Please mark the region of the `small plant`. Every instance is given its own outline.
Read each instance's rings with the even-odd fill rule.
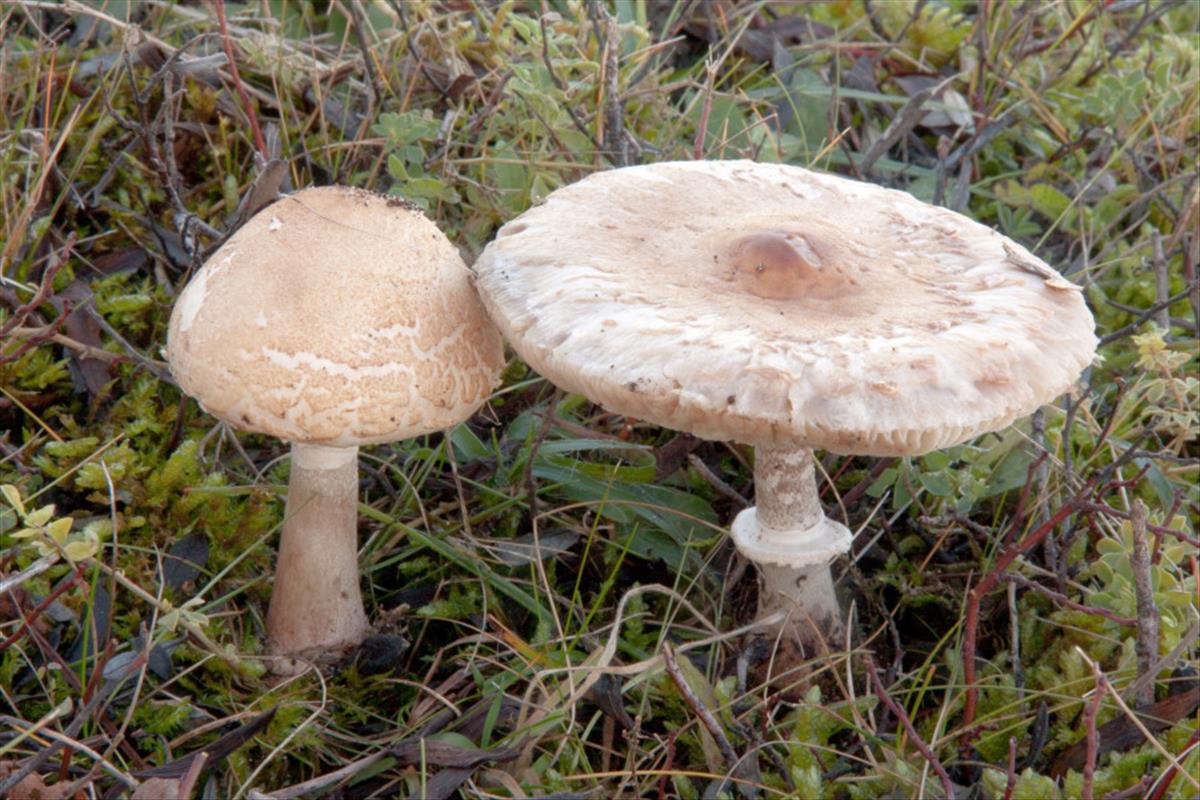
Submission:
[[[54,503],[27,512],[19,491],[13,484],[0,485],[0,491],[23,527],[9,534],[14,539],[23,540],[42,557],[57,554],[73,564],[92,558],[96,555],[108,526],[107,522],[93,521],[72,534],[73,520],[70,516],[57,517]]]

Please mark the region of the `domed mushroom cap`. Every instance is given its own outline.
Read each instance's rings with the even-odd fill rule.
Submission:
[[[663,163],[602,172],[562,189],[502,228],[475,265],[483,302],[520,355],[538,372],[568,390],[581,393],[609,409],[708,438],[771,446],[805,446],[852,454],[899,455],[927,452],[1002,426],[1064,392],[1091,361],[1096,345],[1092,317],[1076,287],[1013,241],[959,214],[920,202],[906,193],[788,166],[737,161]]]
[[[468,270],[454,247],[431,221],[403,201],[341,186],[307,189],[281,199],[259,212],[216,251],[179,296],[170,320],[167,357],[182,388],[213,414],[234,426],[302,443],[343,446],[393,441],[451,426],[470,416],[496,385],[503,358],[500,336],[482,309]]]

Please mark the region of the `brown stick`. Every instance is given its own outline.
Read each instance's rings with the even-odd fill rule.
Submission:
[[[228,62],[235,88],[241,100],[253,134],[255,145],[264,161],[270,160],[270,156],[252,104],[240,77],[233,51],[226,18],[224,0],[212,0],[217,16],[222,38],[223,46]]]
[[[1082,773],[1081,800],[1093,800],[1093,783],[1099,748],[1099,740],[1096,719],[1101,702],[1105,694],[1104,685],[1104,677],[1100,672],[1098,666],[1093,663],[1092,668],[1095,681],[1093,696],[1086,706],[1084,713],[1084,721],[1086,733],[1087,751],[1086,758]]]
[[[1009,737],[1009,747],[1006,786],[1004,791],[1003,800],[1011,800],[1017,783],[1016,762],[1016,754],[1017,742],[1016,737]]]
[[[1154,669],[1157,661],[1159,633],[1159,613],[1154,600],[1150,571],[1151,566],[1147,536],[1146,507],[1140,499],[1135,499],[1131,511],[1133,550],[1130,561],[1134,582],[1137,612],[1137,636],[1135,644],[1139,682]],[[1146,679],[1133,699],[1136,705],[1151,705],[1155,699],[1155,688],[1153,679]]]
[[[82,580],[84,572],[82,563],[76,565],[73,574],[68,578],[62,581],[28,613],[22,613],[18,607],[18,613],[22,615],[17,630],[0,643],[0,652],[2,652],[19,640],[27,631],[32,629],[32,624],[55,600]]]
[[[706,66],[706,77],[704,89],[705,94],[693,151],[693,160],[702,160],[707,129],[712,106],[716,68],[711,63]]]
[[[1192,537],[1181,531],[1161,525],[1153,525],[1143,521],[1148,532],[1161,536],[1165,535],[1170,536],[1193,547],[1200,548],[1200,538]],[[1113,516],[1120,519],[1132,520],[1132,512],[1125,512],[1103,503],[1084,503],[1079,506],[1079,511],[1092,511]]]
[[[1153,784],[1153,778],[1149,775],[1144,775],[1141,780],[1126,789],[1120,790],[1115,790],[1103,796],[1101,800],[1127,800],[1128,798],[1145,797],[1145,791]]]
[[[969,593],[964,623],[963,652],[964,679],[966,684],[963,715],[963,729],[969,737],[975,717],[978,699],[978,688],[976,684],[975,650],[977,637],[979,610],[982,598],[999,584],[1002,575],[1019,554],[1039,543],[1056,526],[1077,510],[1075,502],[1068,502],[1021,541],[1006,549],[999,557],[993,570],[980,581]],[[1087,485],[1083,491],[1090,491],[1091,486]]]
[[[874,692],[879,699],[891,712],[901,724],[919,752],[930,763],[940,780],[947,799],[951,800],[955,799],[954,785],[944,767],[937,756],[916,730],[906,712],[886,692],[878,676],[876,667],[873,661],[868,658],[867,667],[867,673],[870,678]]]
[[[24,325],[28,317],[35,312],[53,294],[53,281],[58,272],[68,262],[74,247],[76,235],[73,230],[67,237],[58,257],[50,261],[44,269],[37,289],[29,301],[14,308],[11,315],[0,327],[0,340],[6,339],[11,332]],[[66,314],[62,314],[55,322],[43,329],[44,337],[31,340],[7,355],[0,353],[0,363],[6,363],[15,360],[42,340],[56,333],[65,322]],[[13,294],[13,303],[20,303]]]
[[[1140,622],[1136,619],[1122,616],[1106,609],[1085,605],[1071,600],[1061,593],[1034,582],[1017,573],[1006,573],[1000,577],[1003,581],[1011,582],[1044,595],[1053,601],[1074,610],[1103,617],[1123,626],[1133,627]]]
[[[718,720],[691,688],[681,671],[675,656],[669,645],[664,644],[662,652],[665,668],[688,705],[699,718],[716,742],[723,758],[731,769],[738,765],[739,759]]]
[[[1175,764],[1172,764],[1163,775],[1161,782],[1154,792],[1149,796],[1149,800],[1162,800],[1166,795],[1177,771]],[[1189,739],[1180,755],[1180,759],[1186,756],[1187,752],[1194,747],[1200,742],[1200,728],[1198,728]]]

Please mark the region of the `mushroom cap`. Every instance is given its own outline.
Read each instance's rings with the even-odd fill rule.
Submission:
[[[551,193],[545,201],[502,227],[475,265],[478,289],[490,314],[524,360],[550,380],[609,409],[709,439],[782,447],[817,447],[845,454],[904,455],[928,452],[1003,426],[1066,391],[1091,361],[1097,342],[1092,318],[1078,288],[1015,242],[959,214],[926,204],[902,192],[790,166],[739,161],[661,163],[601,172]]]
[[[171,315],[166,352],[179,385],[210,413],[238,428],[307,444],[346,446],[393,441],[449,427],[469,417],[496,385],[503,360],[502,340],[481,306],[469,272],[454,246],[421,212],[400,199],[344,187],[322,187],[290,194],[260,211],[214,253],[181,293]]]

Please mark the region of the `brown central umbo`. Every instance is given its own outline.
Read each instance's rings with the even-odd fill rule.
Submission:
[[[793,300],[805,298],[831,299],[843,293],[856,282],[834,267],[829,246],[813,235],[789,231],[762,231],[739,237],[727,250],[727,259],[722,263],[725,279],[734,282],[748,293],[768,300]]]

